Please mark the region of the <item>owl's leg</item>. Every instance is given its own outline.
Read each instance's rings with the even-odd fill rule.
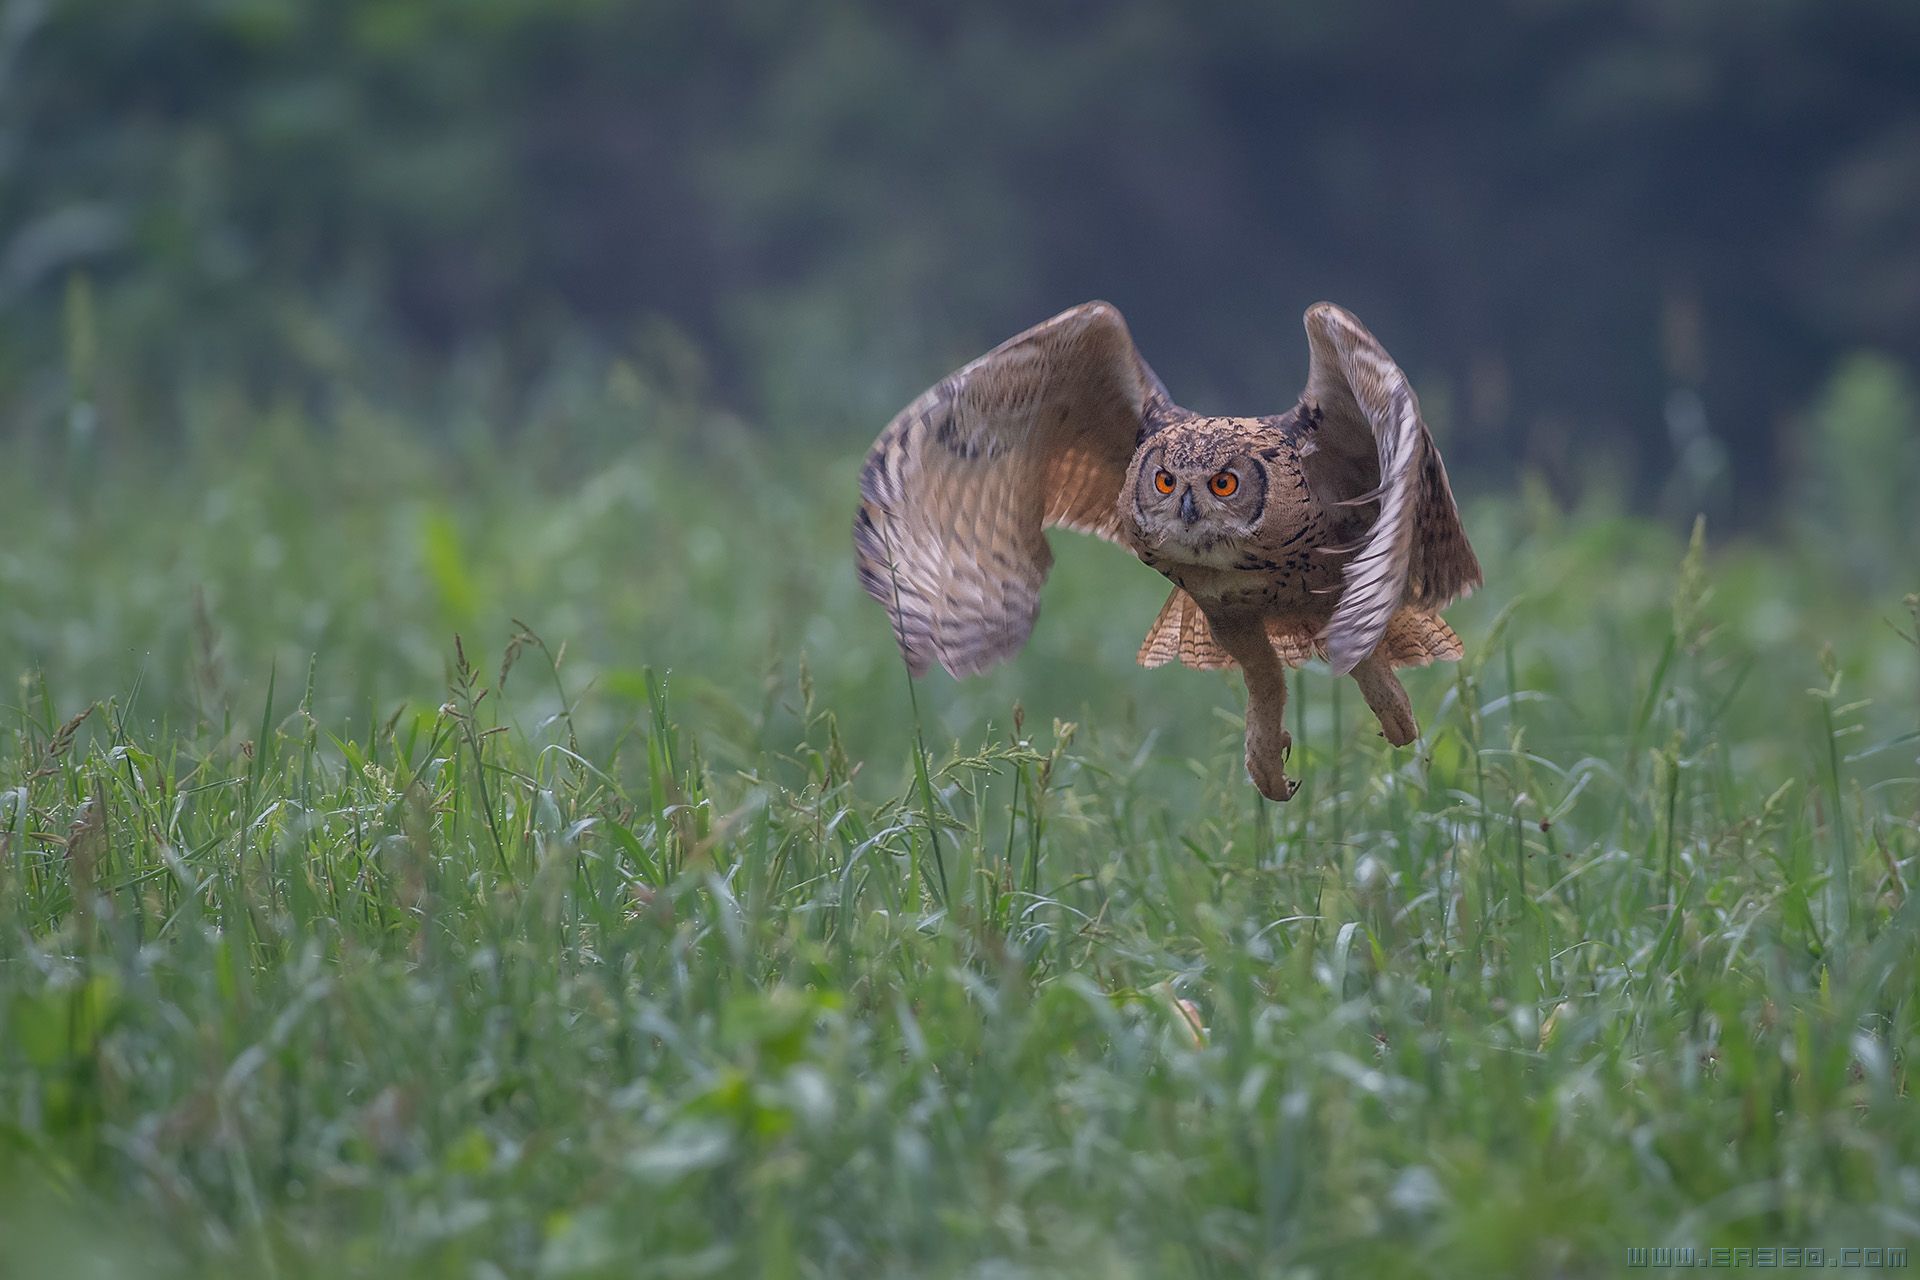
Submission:
[[[1283,722],[1287,698],[1286,670],[1266,633],[1263,621],[1256,617],[1208,619],[1215,639],[1239,663],[1249,695],[1245,739],[1246,767],[1258,790],[1271,801],[1289,801],[1299,784],[1285,775],[1285,765],[1293,742]]]
[[[1413,741],[1418,731],[1407,692],[1392,670],[1390,662],[1376,651],[1355,667],[1351,673],[1370,708],[1379,720],[1384,737],[1394,746],[1404,746]]]

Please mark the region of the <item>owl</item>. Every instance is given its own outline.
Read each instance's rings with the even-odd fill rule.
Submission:
[[[1141,357],[1118,309],[1090,301],[1024,332],[937,383],[886,426],[865,460],[853,532],[860,582],[887,609],[901,653],[915,676],[937,662],[956,677],[976,673],[1014,654],[1031,634],[1052,556],[1044,531],[1059,526],[1113,541],[1170,580],[1173,588],[1137,655],[1142,665],[1241,670],[1247,690],[1245,765],[1258,791],[1274,801],[1290,800],[1298,784],[1284,771],[1293,743],[1284,723],[1288,668],[1322,656],[1336,674],[1351,674],[1390,743],[1403,747],[1418,735],[1409,699],[1393,669],[1462,657],[1462,643],[1437,611],[1481,583],[1481,569],[1462,527],[1445,468],[1402,369],[1353,315],[1325,302],[1305,312],[1311,369],[1295,407],[1272,417],[1208,417],[1180,408]]]

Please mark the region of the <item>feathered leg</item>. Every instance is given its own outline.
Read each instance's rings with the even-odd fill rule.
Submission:
[[[1259,791],[1274,802],[1290,800],[1299,784],[1285,775],[1285,765],[1293,742],[1283,722],[1287,698],[1286,672],[1259,617],[1217,618],[1209,617],[1213,637],[1241,667],[1249,696],[1246,720],[1246,768]]]
[[[1407,692],[1392,670],[1390,661],[1377,650],[1353,668],[1351,674],[1359,686],[1368,705],[1380,722],[1384,736],[1393,746],[1403,746],[1413,741],[1418,731]]]

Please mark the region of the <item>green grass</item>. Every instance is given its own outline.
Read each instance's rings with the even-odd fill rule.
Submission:
[[[352,404],[326,429],[212,403],[172,455],[8,443],[0,483],[0,1273],[199,1276],[1616,1275],[1635,1245],[1913,1246],[1920,1228],[1920,1120],[1910,1093],[1919,1038],[1920,662],[1905,590],[1856,587],[1813,545],[1710,547],[1594,506],[1567,517],[1536,496],[1469,507],[1490,586],[1453,612],[1469,661],[1409,676],[1424,735],[1409,752],[1385,747],[1351,686],[1313,668],[1296,681],[1298,799],[1267,805],[1243,778],[1234,680],[1130,665],[1165,589],[1149,570],[1067,536],[1032,647],[982,681],[909,683],[850,569],[846,533],[860,430],[837,431],[841,456],[778,445],[616,383],[607,398],[559,408],[506,444],[455,424],[443,448]]]

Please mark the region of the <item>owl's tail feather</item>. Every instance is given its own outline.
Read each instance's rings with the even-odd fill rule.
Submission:
[[[1203,670],[1232,669],[1237,665],[1213,637],[1209,623],[1197,603],[1185,591],[1175,587],[1151,627],[1136,657],[1140,665],[1153,668],[1178,660],[1185,667]],[[1392,617],[1376,651],[1384,655],[1393,667],[1419,667],[1438,661],[1458,661],[1464,654],[1462,643],[1447,623],[1436,612],[1405,606]],[[1323,647],[1309,626],[1277,618],[1268,620],[1268,634],[1281,661],[1295,668],[1315,657],[1326,657]]]
[[[1234,669],[1237,665],[1233,658],[1219,645],[1201,608],[1186,591],[1175,587],[1149,631],[1136,658],[1141,665],[1152,668],[1177,660],[1185,667],[1202,670]],[[1281,661],[1295,668],[1320,653],[1312,631],[1282,619],[1269,619],[1268,634]]]
[[[1410,606],[1399,610],[1390,621],[1376,652],[1386,655],[1392,667],[1420,667],[1439,661],[1459,661],[1464,655],[1464,648],[1458,636],[1438,613]]]
[[[1152,625],[1137,655],[1138,664],[1150,668],[1162,666],[1176,659],[1189,668],[1207,670],[1232,668],[1237,664],[1213,638],[1209,623],[1193,598],[1180,588],[1175,588]]]

